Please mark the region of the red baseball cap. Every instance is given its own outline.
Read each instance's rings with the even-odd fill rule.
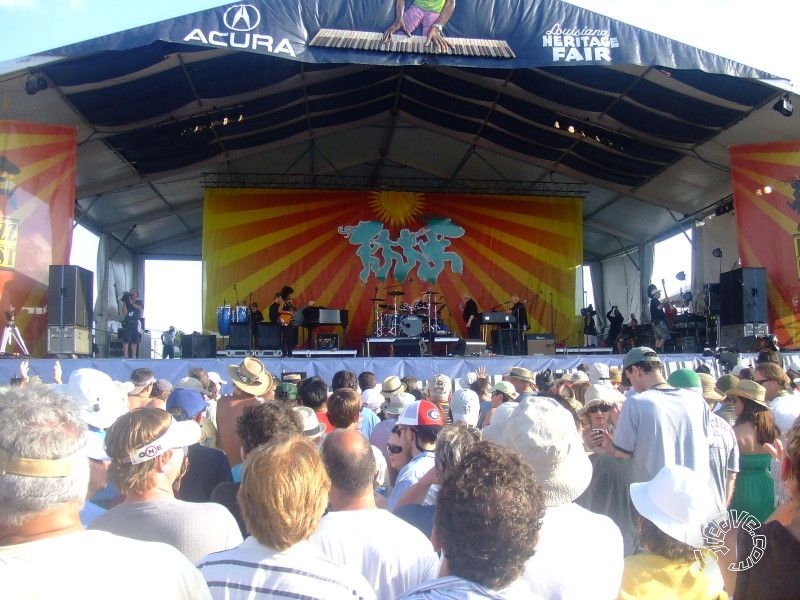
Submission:
[[[398,419],[398,425],[415,426],[437,426],[441,427],[445,424],[441,411],[437,405],[427,400],[420,400],[407,405],[403,410]]]

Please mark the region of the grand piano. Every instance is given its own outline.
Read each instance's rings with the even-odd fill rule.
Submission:
[[[315,306],[309,306],[294,314],[293,324],[301,326],[307,331],[307,348],[311,349],[314,336],[314,330],[321,325],[328,326],[338,326],[342,328],[343,338],[347,338],[347,329],[349,322],[349,313],[347,309],[338,309]]]

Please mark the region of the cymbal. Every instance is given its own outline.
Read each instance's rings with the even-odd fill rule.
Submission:
[[[430,290],[423,292],[423,295],[442,295],[441,293]]]
[[[403,291],[399,290],[388,291],[388,295],[395,296],[401,296],[406,294]]]
[[[383,309],[387,309],[392,308],[392,305],[386,304],[379,304],[379,308]]]
[[[373,297],[375,298],[370,298],[370,301],[375,302],[381,302],[385,299],[383,298]]]

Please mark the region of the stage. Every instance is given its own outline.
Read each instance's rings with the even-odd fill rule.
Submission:
[[[497,378],[514,366],[523,366],[536,372],[547,368],[553,371],[571,371],[582,363],[602,363],[610,366],[621,365],[623,356],[606,354],[596,355],[586,353],[525,356],[453,356],[385,357],[323,356],[266,357],[260,358],[272,373],[279,376],[286,372],[297,372],[319,376],[329,383],[338,370],[350,370],[357,374],[363,371],[372,371],[379,382],[389,375],[411,375],[424,382],[440,372],[457,379],[484,366],[491,377]],[[68,380],[70,374],[79,368],[92,367],[107,373],[115,380],[126,381],[134,369],[142,367],[152,368],[157,378],[175,382],[186,375],[190,367],[201,367],[208,371],[216,371],[228,382],[227,366],[241,363],[242,357],[219,357],[200,359],[160,359],[85,358],[61,359],[64,383]],[[699,354],[666,354],[661,356],[669,373],[679,368],[693,368],[702,363],[707,364],[716,376],[722,374],[717,359]],[[55,358],[33,359],[29,360],[29,376],[39,376],[46,383],[52,383]],[[20,358],[7,358],[0,361],[0,381],[7,385],[12,376],[19,375]],[[800,368],[800,352],[783,353],[784,364]],[[741,362],[752,363],[755,354],[741,354]],[[222,392],[228,392],[231,384],[227,383]]]

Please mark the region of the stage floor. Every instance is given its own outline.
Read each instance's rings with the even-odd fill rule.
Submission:
[[[319,376],[329,383],[338,370],[350,370],[357,374],[364,371],[374,372],[379,382],[390,375],[411,375],[424,382],[440,373],[457,379],[482,366],[496,379],[515,366],[523,366],[537,372],[547,368],[553,371],[571,371],[582,363],[602,363],[610,366],[621,365],[622,355],[560,354],[556,355],[514,356],[463,356],[385,357],[301,357],[261,358],[270,372],[279,376],[285,372],[299,372]],[[128,380],[131,372],[136,368],[145,367],[152,369],[157,378],[175,382],[186,375],[190,367],[199,367],[220,373],[224,380],[229,381],[228,366],[240,364],[240,357],[216,357],[218,358],[164,360],[108,358],[88,358],[60,359],[65,383],[73,371],[80,368],[91,367],[107,373],[114,379],[122,381]],[[698,354],[670,354],[661,356],[668,372],[684,367],[693,368],[702,363],[707,364],[715,375],[721,374],[716,359]],[[38,376],[46,383],[53,383],[53,369],[56,358],[29,359],[29,376]],[[0,361],[0,382],[7,384],[13,376],[19,374],[20,358],[7,358]],[[800,353],[783,353],[784,363],[800,369]],[[755,359],[755,354],[741,354],[741,361],[749,364]],[[231,386],[229,382],[222,391],[227,392]]]

